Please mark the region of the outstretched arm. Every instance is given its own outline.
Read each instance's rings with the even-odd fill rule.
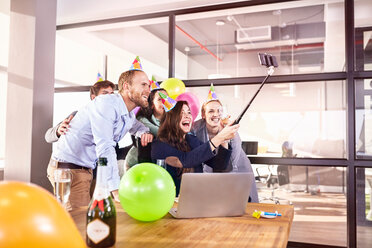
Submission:
[[[58,140],[60,136],[65,134],[68,131],[69,125],[70,122],[76,113],[77,112],[73,112],[70,116],[55,126],[48,129],[45,134],[45,138],[46,142],[51,143],[58,141]]]

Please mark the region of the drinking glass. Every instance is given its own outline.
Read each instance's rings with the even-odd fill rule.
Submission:
[[[70,169],[64,169],[59,168],[54,171],[55,192],[55,196],[60,203],[62,204],[65,209],[67,209],[67,203],[69,198],[71,185],[71,181],[72,175]]]
[[[157,160],[156,164],[164,168],[165,169],[166,169],[165,160],[163,159],[157,159]]]

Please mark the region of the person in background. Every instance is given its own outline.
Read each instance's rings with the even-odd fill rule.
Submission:
[[[65,119],[61,122],[59,123],[55,126],[48,129],[45,134],[45,138],[46,142],[51,143],[58,141],[61,135],[65,134],[67,132],[69,125],[70,122],[77,112],[78,111],[74,111]],[[105,81],[100,78],[90,89],[90,99],[93,100],[96,96],[101,95],[109,94],[113,94],[115,89],[115,85],[111,82],[109,81]]]
[[[160,95],[163,99],[163,103],[166,111],[165,117],[160,126],[158,133],[158,138],[152,144],[151,156],[154,162],[159,159],[164,159],[166,164],[166,168],[174,180],[176,188],[176,195],[179,194],[182,173],[192,172],[203,173],[203,163],[207,164],[211,167],[218,171],[224,170],[228,164],[231,154],[231,150],[222,147],[221,144],[233,138],[240,125],[231,126],[231,123],[224,128],[215,136],[206,142],[202,142],[195,136],[190,133],[193,121],[189,106],[186,101],[176,101],[169,97],[167,97],[160,93]],[[217,155],[216,151],[217,147],[219,151]]]
[[[205,142],[213,138],[217,135],[224,129],[224,125],[222,117],[223,112],[221,103],[218,99],[212,83],[208,96],[207,101],[202,105],[201,112],[202,119],[195,122],[193,130],[195,134],[201,141]],[[253,172],[250,162],[247,156],[242,148],[242,143],[238,133],[236,133],[235,137],[227,142],[228,148],[232,150],[231,156],[229,160],[227,168],[223,172]],[[250,195],[250,202],[258,202],[258,195],[256,186],[253,174],[252,175],[252,179],[253,183]],[[213,168],[207,165],[204,165],[203,172],[216,172]]]
[[[136,121],[134,113],[131,111],[137,106],[146,107],[148,104],[147,99],[150,92],[150,85],[149,80],[146,74],[143,70],[138,57],[132,63],[131,69],[121,74],[118,84],[119,88],[118,94],[101,95],[97,97],[76,113],[75,117],[71,120],[71,125],[68,132],[59,139],[52,154],[52,159],[48,166],[48,172],[52,174],[54,169],[61,168],[69,168],[72,172],[72,181],[69,200],[72,208],[89,205],[90,198],[89,191],[92,179],[92,171],[96,166],[96,162],[99,157],[106,157],[108,161],[107,167],[110,172],[107,179],[109,189],[116,201],[119,201],[118,194],[118,189],[120,181],[115,150],[116,143],[128,132],[142,138],[141,141],[144,145],[152,141],[153,136],[147,132],[150,130],[142,124]]]
[[[161,119],[164,117],[165,113],[161,98],[159,94],[160,92],[165,95],[167,95],[166,90],[162,89],[156,81],[153,76],[151,83],[151,92],[148,99],[148,107],[144,108],[142,106],[136,116],[137,120],[141,122],[150,129],[150,133],[157,137],[157,135],[160,124]],[[125,160],[126,167],[126,171],[132,167],[140,162],[145,162],[139,157],[138,148],[134,146],[129,150]],[[147,153],[144,157],[148,157]],[[146,150],[151,151],[151,148]],[[151,144],[146,145],[150,146]]]

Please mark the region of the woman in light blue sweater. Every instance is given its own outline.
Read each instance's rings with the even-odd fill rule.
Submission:
[[[213,138],[222,130],[224,126],[222,122],[222,105],[215,93],[212,85],[207,102],[204,103],[201,110],[202,119],[195,122],[193,126],[193,131],[200,141],[205,142]],[[245,153],[242,148],[242,143],[238,133],[236,133],[235,137],[228,142],[229,149],[233,150],[232,151],[229,164],[224,172],[253,172],[250,161]],[[254,179],[251,191],[250,198],[251,202],[258,202],[258,195],[256,185]],[[209,167],[208,165],[204,165],[203,172],[214,172],[213,168]]]

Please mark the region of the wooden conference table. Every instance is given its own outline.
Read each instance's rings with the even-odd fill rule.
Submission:
[[[246,214],[240,217],[207,218],[193,219],[175,219],[169,214],[157,221],[153,222],[141,222],[133,219],[125,213],[120,204],[116,204],[117,216],[117,228],[116,243],[114,247],[211,247],[259,247],[266,248],[273,247],[278,248],[287,246],[288,239],[293,218],[294,212],[293,206],[268,204],[248,203],[246,210]],[[86,214],[87,208],[81,208],[70,212],[70,213],[83,237],[85,241],[86,227]],[[277,211],[284,216],[273,219],[265,219],[263,218],[257,219],[251,216],[254,210],[273,212]]]

